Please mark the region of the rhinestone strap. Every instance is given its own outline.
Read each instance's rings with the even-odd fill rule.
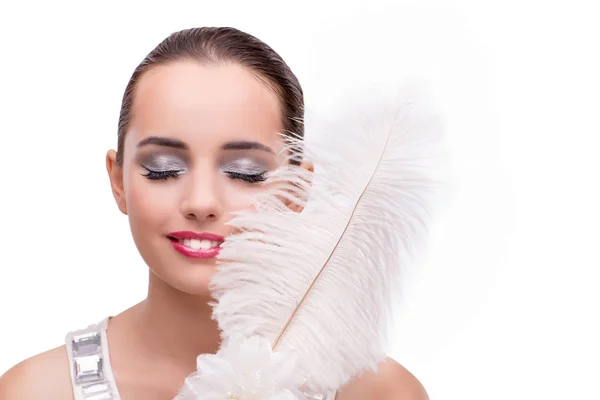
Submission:
[[[119,400],[118,392],[112,386],[111,381],[107,376],[107,372],[110,368],[106,355],[104,347],[103,326],[93,325],[84,330],[72,333],[67,338],[68,350],[70,354],[73,381],[75,396],[75,400]]]

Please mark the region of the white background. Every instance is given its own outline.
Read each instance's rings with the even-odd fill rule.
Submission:
[[[448,139],[454,154],[457,194],[434,228],[427,259],[416,267],[405,293],[393,357],[414,373],[426,387],[432,399],[483,400],[599,398],[600,344],[598,279],[600,234],[599,152],[600,118],[600,15],[591,2],[476,1],[415,2],[369,2],[224,2],[123,2],[115,3],[59,2],[9,3],[0,7],[0,121],[2,178],[0,184],[0,374],[20,360],[61,344],[65,333],[117,313],[144,298],[148,273],[131,239],[127,222],[114,205],[104,167],[105,150],[116,147],[116,127],[122,93],[133,68],[160,41],[174,30],[203,25],[232,25],[260,37],[278,51],[297,74],[305,90],[308,107],[326,109],[347,86],[388,76],[418,78],[430,84],[446,117]]]

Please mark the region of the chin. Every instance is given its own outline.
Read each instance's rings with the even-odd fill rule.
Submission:
[[[217,265],[216,259],[198,260],[175,260],[171,259],[149,265],[151,271],[154,278],[160,280],[158,287],[170,287],[180,292],[191,295],[205,296],[210,295],[209,287]]]
[[[165,248],[163,243],[153,243],[146,245],[138,246],[139,251],[155,278],[161,281],[158,285],[163,287],[167,286],[186,294],[204,296],[210,295],[210,284],[217,267],[217,257],[197,258],[187,257],[177,252],[171,248]]]
[[[210,295],[210,282],[215,271],[215,266],[199,265],[195,265],[197,266],[185,267],[183,271],[168,271],[168,273],[164,280],[168,285],[184,293],[192,295]]]

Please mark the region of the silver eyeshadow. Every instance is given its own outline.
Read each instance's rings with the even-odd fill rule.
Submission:
[[[246,175],[257,175],[262,174],[268,171],[268,166],[264,163],[259,161],[252,158],[244,157],[246,158],[242,158],[231,160],[223,164],[220,168],[222,172],[227,173],[234,173]]]
[[[177,171],[186,172],[188,168],[186,161],[180,157],[172,155],[164,154],[154,154],[147,158],[141,165],[146,168],[155,172],[162,172]]]
[[[179,171],[183,173],[188,171],[188,164],[185,159],[179,156],[166,154],[154,154],[147,157],[141,163],[143,167],[155,172],[166,172]],[[267,172],[269,168],[267,164],[250,157],[244,157],[235,159],[229,159],[221,164],[219,170],[225,173],[234,173],[248,175],[258,175]]]

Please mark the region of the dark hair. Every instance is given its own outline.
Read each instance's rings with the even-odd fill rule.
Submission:
[[[118,130],[117,165],[122,165],[123,161],[124,139],[130,123],[135,95],[136,84],[144,73],[157,65],[163,65],[177,60],[192,59],[203,62],[222,63],[233,62],[249,68],[271,88],[279,97],[282,110],[283,133],[291,137],[303,138],[304,99],[302,89],[298,80],[289,67],[273,49],[255,37],[232,27],[202,27],[188,29],[172,33],[150,52],[136,68],[127,85],[123,98],[119,117]],[[298,163],[298,158],[292,158],[291,162]]]

